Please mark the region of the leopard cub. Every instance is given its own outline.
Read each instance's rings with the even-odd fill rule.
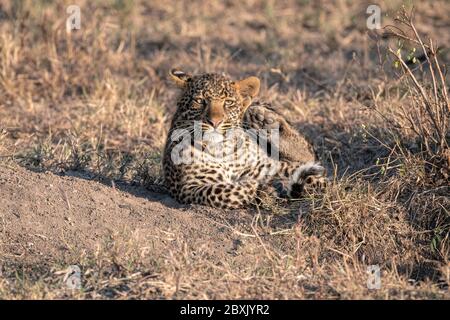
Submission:
[[[181,91],[164,150],[163,161],[163,170],[165,184],[172,196],[182,203],[194,203],[230,209],[246,206],[255,201],[258,191],[272,184],[277,180],[287,180],[287,196],[298,197],[306,187],[325,183],[325,169],[319,164],[312,161],[294,161],[297,159],[281,159],[273,154],[280,137],[272,136],[274,122],[269,120],[271,127],[269,140],[267,131],[254,129],[258,126],[251,122],[246,114],[247,110],[259,110],[264,104],[254,101],[260,87],[260,80],[256,77],[249,77],[238,82],[217,74],[205,74],[192,76],[174,68],[169,75]],[[271,146],[268,151],[267,140]]]

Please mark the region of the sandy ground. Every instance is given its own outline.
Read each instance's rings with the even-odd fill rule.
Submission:
[[[149,236],[154,237],[152,254],[158,254],[165,250],[165,242],[156,240],[163,234],[175,234],[180,231],[190,238],[193,246],[207,245],[212,255],[219,258],[234,247],[232,233],[226,231],[220,217],[223,212],[200,206],[187,207],[179,205],[167,195],[151,192],[139,187],[120,185],[108,185],[95,181],[90,181],[88,176],[79,173],[67,172],[63,177],[50,173],[41,173],[33,172],[18,166],[11,167],[1,166],[0,171],[0,195],[1,228],[0,239],[4,258],[14,260],[23,264],[42,263],[49,260],[76,259],[83,250],[93,252],[114,232],[128,231],[142,235],[141,239],[145,239]],[[237,211],[227,213],[229,218],[240,218],[248,221],[248,213]]]

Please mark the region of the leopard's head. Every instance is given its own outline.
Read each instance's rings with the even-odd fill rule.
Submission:
[[[238,81],[234,81],[218,74],[205,74],[192,76],[174,68],[170,73],[170,77],[176,85],[182,89],[182,93],[177,103],[176,121],[183,122],[192,122],[197,121],[201,122],[202,130],[207,131],[213,130],[222,133],[229,129],[241,126],[243,116],[246,110],[250,105],[254,97],[258,94],[260,86],[260,80],[256,77],[249,77],[243,80]]]

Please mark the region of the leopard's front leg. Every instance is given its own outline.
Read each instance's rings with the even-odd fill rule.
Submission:
[[[221,182],[202,184],[193,183],[187,184],[182,187],[178,198],[181,202],[188,203],[195,203],[204,205],[208,205],[213,207],[227,209],[235,209],[243,207],[251,203],[255,198],[259,183],[254,180],[244,180],[246,181],[228,182]]]

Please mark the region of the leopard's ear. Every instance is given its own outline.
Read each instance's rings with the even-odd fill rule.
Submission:
[[[177,86],[181,88],[185,88],[187,84],[187,82],[191,77],[190,75],[178,69],[172,69],[169,74],[171,79]]]
[[[260,79],[254,76],[252,76],[247,78],[240,81],[236,82],[236,87],[243,99],[244,108],[248,107],[251,103],[253,98],[259,93],[260,85]]]

